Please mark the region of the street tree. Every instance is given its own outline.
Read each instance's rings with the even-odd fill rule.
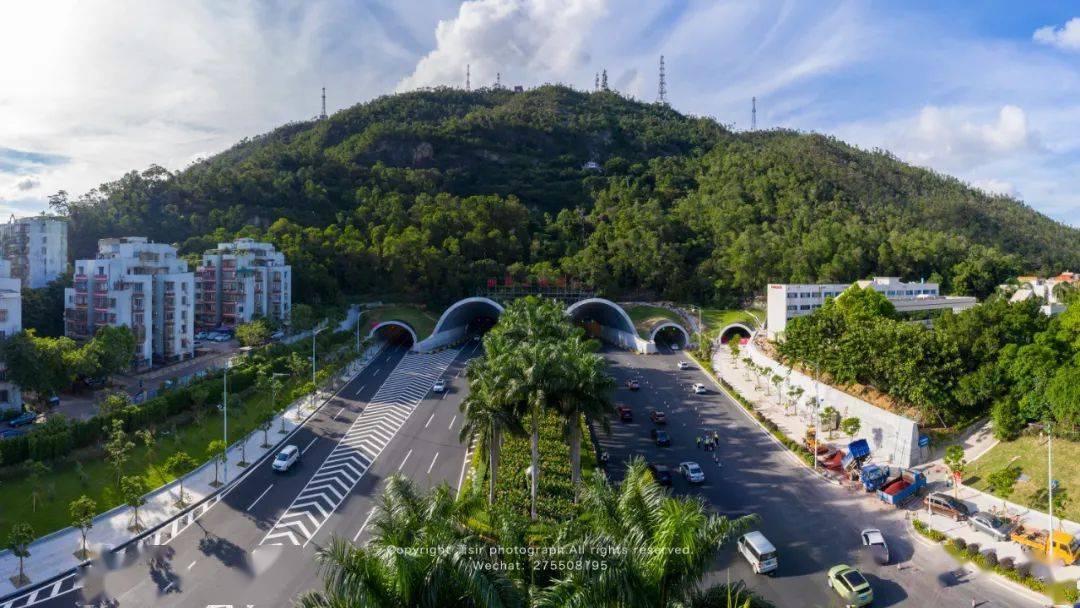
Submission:
[[[133,509],[132,523],[129,527],[129,531],[138,532],[143,529],[139,519],[139,510],[145,503],[145,495],[148,490],[147,485],[143,477],[137,475],[133,476],[124,476],[121,481],[121,497],[125,504]]]
[[[1003,502],[1003,507],[1005,506],[1005,502],[1014,491],[1015,485],[1021,474],[1020,468],[1015,466],[1007,466],[991,473],[987,477],[987,486],[991,493],[1001,498]]]
[[[848,438],[849,442],[853,439],[856,434],[858,434],[861,428],[861,420],[857,417],[849,417],[842,420],[840,425],[841,429]]]
[[[219,465],[224,462],[225,452],[227,447],[223,439],[216,439],[209,442],[206,449],[206,458],[214,463],[214,479],[211,485],[217,487],[221,485],[218,477],[219,469]]]
[[[135,432],[136,437],[145,449],[144,454],[146,461],[151,470],[155,470],[156,452],[156,430],[152,427],[144,429],[140,429]]]
[[[274,415],[273,411],[268,411],[261,415],[258,423],[258,427],[263,433],[263,440],[260,447],[264,449],[269,448],[271,445],[268,439],[268,433],[272,426]]]
[[[79,498],[71,502],[69,506],[72,526],[79,529],[81,537],[81,550],[75,553],[77,557],[84,560],[89,558],[89,553],[87,547],[87,534],[93,526],[93,519],[97,512],[97,503],[85,494]]]
[[[13,582],[17,588],[23,586],[30,582],[24,571],[24,559],[30,557],[29,547],[35,538],[35,534],[31,524],[24,522],[19,522],[14,525],[9,534],[7,546],[11,553],[19,559],[19,570],[17,578]]]
[[[236,337],[242,346],[258,346],[266,343],[269,339],[271,332],[270,327],[264,319],[259,318],[247,323],[243,323],[237,326],[235,332]]]
[[[164,464],[165,470],[178,481],[179,495],[176,504],[180,509],[186,506],[186,501],[183,482],[184,476],[191,470],[197,466],[196,461],[184,451],[178,451],[168,458]]]
[[[32,512],[36,512],[36,507],[43,494],[43,479],[48,475],[51,470],[50,466],[39,461],[33,460],[27,460],[24,465],[27,479],[30,485],[30,497],[32,504]]]
[[[947,449],[943,460],[951,475],[954,489],[954,494],[958,496],[958,491],[967,462],[962,445],[950,445]]]

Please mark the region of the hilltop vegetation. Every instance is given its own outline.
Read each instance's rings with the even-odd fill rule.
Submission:
[[[1014,199],[988,196],[953,179],[906,165],[886,153],[863,151],[826,136],[783,131],[733,133],[711,120],[683,116],[669,107],[632,101],[611,92],[587,93],[548,85],[523,93],[439,89],[384,97],[339,112],[327,120],[286,125],[174,174],[159,167],[129,174],[77,198],[53,196],[54,208],[71,216],[73,255],[88,256],[101,236],[138,233],[162,241],[179,243],[187,254],[239,233],[271,240],[281,247],[294,265],[295,292],[310,303],[334,302],[344,294],[391,292],[436,304],[475,292],[489,277],[548,278],[564,275],[580,278],[611,297],[648,296],[730,303],[760,290],[769,281],[853,280],[875,273],[939,280],[952,292],[987,295],[994,285],[1017,272],[1055,271],[1080,265],[1080,232],[1048,219]]]

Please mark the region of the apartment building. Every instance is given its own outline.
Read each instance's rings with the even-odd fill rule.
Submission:
[[[782,335],[788,321],[792,318],[809,314],[821,307],[827,298],[840,296],[852,284],[769,284],[767,295],[767,337],[773,340]],[[875,277],[869,280],[863,280],[853,283],[864,289],[874,289],[886,297],[895,307],[898,313],[915,313],[939,310],[961,311],[975,306],[978,302],[974,297],[941,296],[938,284],[922,282],[912,283],[904,282],[896,277]]]
[[[275,250],[272,244],[255,241],[249,238],[240,238],[230,243],[219,243],[216,248],[204,252],[201,263],[196,271],[196,326],[200,331],[234,327],[257,317],[263,317],[287,325],[291,311],[291,267],[286,264],[284,254]]]
[[[194,352],[194,318],[195,286],[194,275],[172,245],[151,243],[144,236],[101,239],[96,258],[75,261],[74,287],[65,289],[65,334],[77,340],[90,339],[101,326],[126,326],[132,329],[136,340],[135,369],[145,369],[157,362],[170,362],[192,357]]]
[[[0,338],[8,337],[22,330],[21,317],[21,280],[11,276],[11,264],[6,260],[0,260]],[[22,396],[19,388],[7,380],[6,373],[6,367],[0,359],[0,411],[11,409],[20,409],[22,405]]]
[[[68,270],[68,224],[65,219],[47,216],[36,216],[16,219],[13,215],[8,223],[0,225],[0,250],[4,259],[11,263],[11,277],[20,279],[23,284],[31,288],[39,288],[60,277]]]

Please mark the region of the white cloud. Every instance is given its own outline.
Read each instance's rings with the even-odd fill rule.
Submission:
[[[1035,41],[1065,50],[1074,51],[1080,51],[1080,17],[1074,17],[1060,27],[1051,26],[1047,26],[1039,28],[1034,32],[1033,37]]]
[[[35,188],[40,185],[40,180],[33,176],[29,177],[26,177],[20,180],[15,183],[15,188],[20,191],[24,192]]]
[[[976,180],[972,185],[988,194],[1008,196],[1018,198],[1020,194],[1015,185],[1007,181],[990,178],[985,180]]]
[[[590,60],[588,41],[595,31],[598,19],[606,13],[606,0],[469,0],[462,3],[457,14],[451,19],[440,21],[435,30],[436,47],[420,60],[411,74],[398,83],[398,91],[431,86],[464,86],[466,66],[470,66],[473,87],[490,86],[501,73],[503,86],[520,82],[532,83],[563,80]]]
[[[1038,136],[1031,130],[1024,110],[1014,105],[1005,105],[1000,108],[995,119],[984,122],[972,117],[963,109],[927,106],[922,109],[908,133],[908,141],[901,144],[921,162],[953,166],[971,166],[982,163],[991,157],[1039,149]]]

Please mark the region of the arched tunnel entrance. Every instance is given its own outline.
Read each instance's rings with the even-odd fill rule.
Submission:
[[[428,351],[473,337],[482,335],[494,326],[503,311],[503,307],[495,301],[485,297],[469,297],[454,303],[441,315],[431,335],[417,345],[416,350]]]
[[[741,341],[744,339],[748,339],[753,335],[753,330],[749,327],[740,323],[733,323],[723,328],[719,335],[721,343],[727,343],[729,340],[734,339]]]
[[[601,298],[589,298],[575,303],[567,308],[567,313],[573,323],[583,326],[589,336],[609,342],[631,350],[643,351],[645,341],[638,337],[636,328],[632,320],[622,307],[612,301]]]
[[[669,347],[676,346],[681,349],[686,349],[690,343],[690,335],[682,326],[673,322],[665,322],[652,329],[650,339],[659,347]]]
[[[388,320],[379,323],[373,326],[368,335],[368,339],[376,339],[385,341],[389,345],[397,345],[411,348],[418,341],[415,331],[406,323],[402,321]]]

